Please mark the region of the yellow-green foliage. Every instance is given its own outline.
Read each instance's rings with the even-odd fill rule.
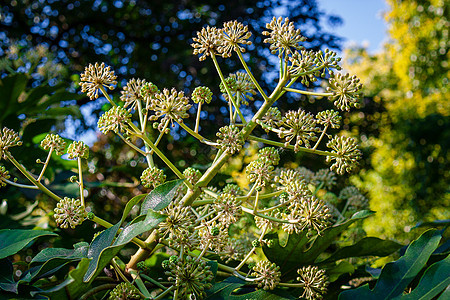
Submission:
[[[365,94],[384,108],[385,113],[372,112],[370,119],[378,123],[378,133],[363,142],[371,156],[367,159],[373,169],[363,170],[360,177],[353,177],[354,182],[369,191],[371,209],[377,211],[377,215],[366,222],[366,229],[369,235],[395,237],[401,239],[407,238],[405,233],[420,220],[449,219],[449,166],[450,156],[448,152],[450,136],[450,94],[448,88],[449,69],[448,34],[449,22],[447,18],[449,11],[449,2],[439,0],[429,1],[425,4],[415,0],[400,1],[388,0],[391,9],[385,16],[389,26],[390,41],[381,53],[372,56],[364,49],[351,49],[347,51],[347,68],[359,75],[366,88]]]

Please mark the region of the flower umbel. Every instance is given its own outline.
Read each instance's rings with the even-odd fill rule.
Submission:
[[[334,101],[334,105],[342,110],[350,111],[350,107],[358,107],[359,103],[358,104],[359,99],[362,95],[361,88],[362,90],[362,85],[359,80],[355,75],[351,76],[348,73],[344,75],[338,72],[335,76],[330,78],[329,82],[330,86],[326,90],[332,94],[329,98],[332,101]]]
[[[98,97],[98,90],[101,86],[112,90],[117,83],[117,78],[113,71],[107,66],[103,63],[99,64],[96,61],[95,65],[89,64],[89,66],[85,68],[85,72],[81,74],[81,84],[80,82],[82,92],[87,92],[87,96],[92,100],[97,99]]]
[[[325,270],[318,269],[318,266],[307,266],[297,270],[299,277],[296,278],[301,284],[304,290],[303,294],[300,296],[309,300],[316,299],[322,299],[322,294],[326,293],[328,284],[327,277],[325,274]]]
[[[141,180],[141,184],[146,188],[154,188],[161,184],[165,182],[166,178],[166,175],[164,175],[163,171],[159,169],[154,166],[151,166],[144,170],[140,178]]]
[[[227,193],[223,193],[218,196],[218,198],[214,200],[214,205],[217,212],[219,216],[219,222],[227,227],[232,224],[238,221],[242,212],[241,206],[241,201],[237,200],[235,196]]]
[[[169,262],[168,267],[169,271],[166,271],[165,274],[168,278],[169,281],[175,281],[177,285],[180,299],[203,299],[206,295],[205,291],[213,286],[209,283],[214,278],[213,273],[204,261],[195,259],[188,255],[184,260],[179,259],[175,262]]]
[[[288,111],[279,123],[281,127],[278,136],[281,138],[285,138],[285,145],[288,146],[295,137],[294,151],[298,152],[300,150],[300,146],[303,144],[308,148],[310,148],[309,140],[316,140],[315,132],[319,130],[316,126],[316,121],[311,113],[307,113],[301,109],[297,111]],[[286,130],[283,126],[287,127]]]
[[[149,117],[150,120],[156,120],[162,117],[157,127],[161,132],[166,125],[166,122],[171,122],[176,121],[181,123],[183,118],[187,118],[189,116],[187,112],[191,106],[187,98],[182,91],[178,92],[174,87],[170,91],[164,88],[162,93],[155,94],[153,98],[150,99],[149,109],[153,110],[156,114]]]
[[[120,100],[124,101],[124,108],[126,108],[130,106],[129,110],[131,110],[136,109],[137,105],[137,102],[141,100],[142,97],[141,92],[142,87],[146,84],[146,81],[144,80],[132,78],[132,79],[127,82],[126,86],[123,87],[123,91],[121,91],[122,96],[121,94]]]
[[[220,36],[221,44],[218,48],[218,52],[222,54],[224,58],[225,57],[230,57],[232,51],[236,51],[245,52],[245,48],[239,44],[249,45],[253,44],[247,40],[252,36],[251,32],[248,32],[248,26],[244,26],[242,23],[235,21],[230,21],[223,24],[224,28],[220,30],[221,35]]]
[[[69,160],[70,159],[81,158],[87,159],[89,156],[89,147],[81,141],[74,141],[74,142],[70,144],[67,151]]]
[[[234,125],[229,125],[220,128],[218,133],[216,134],[219,139],[217,141],[223,151],[226,151],[232,154],[241,150],[245,142],[242,134],[238,127]]]
[[[5,152],[8,151],[8,148],[22,145],[22,141],[20,141],[20,139],[17,133],[11,129],[4,127],[0,133],[0,159],[5,157]]]
[[[205,102],[209,104],[211,102],[213,93],[211,91],[208,87],[202,86],[195,88],[191,96],[191,99],[196,103],[201,103],[201,104],[205,103]]]
[[[327,111],[322,111],[316,114],[317,123],[320,124],[331,127],[336,129],[339,128],[341,120],[341,116],[339,116],[338,112],[331,110],[325,110]]]
[[[262,287],[265,291],[269,289],[272,290],[277,286],[280,281],[281,273],[279,270],[280,269],[276,264],[266,260],[260,260],[253,269],[252,276],[257,277],[255,281],[258,283],[258,287]]]
[[[327,143],[327,147],[332,149],[332,152],[336,154],[335,156],[327,156],[326,161],[328,162],[335,161],[330,167],[330,169],[335,171],[341,175],[345,173],[345,171],[349,172],[353,170],[356,166],[358,161],[361,157],[361,151],[357,148],[357,144],[355,139],[347,137],[341,136],[336,136],[331,140]]]
[[[194,48],[193,55],[199,55],[199,60],[201,61],[205,60],[207,56],[210,56],[212,52],[214,54],[218,52],[218,47],[221,46],[221,35],[220,30],[215,27],[211,27],[207,26],[206,28],[202,28],[201,32],[197,32],[197,38],[193,38],[194,43],[190,45]]]
[[[87,216],[87,213],[84,206],[81,205],[81,201],[78,199],[76,199],[65,197],[59,201],[54,211],[55,212],[54,217],[57,224],[62,228],[67,228],[69,227],[74,228],[82,223]]]
[[[110,131],[114,131],[116,133],[126,132],[128,128],[127,122],[131,119],[131,114],[127,110],[119,106],[117,106],[112,108],[106,112],[99,118],[98,125],[99,130],[105,134],[106,134]]]
[[[111,300],[122,300],[141,299],[141,297],[139,292],[137,288],[131,284],[127,282],[123,282],[119,284],[111,291],[108,299]]]
[[[55,134],[47,134],[45,138],[41,141],[41,146],[44,150],[48,150],[51,148],[54,150],[57,155],[62,155],[64,152],[66,144],[65,142],[59,135]]]
[[[270,49],[273,54],[279,53],[279,57],[281,58],[284,51],[286,54],[285,60],[288,60],[287,55],[291,54],[292,50],[291,48],[299,50],[304,48],[298,44],[306,40],[306,39],[301,33],[300,29],[295,29],[293,22],[290,22],[288,18],[284,18],[284,24],[282,17],[276,18],[274,17],[271,22],[266,24],[266,28],[270,30],[270,32],[266,31],[263,31],[263,35],[270,36],[263,41],[266,43],[270,43]]]

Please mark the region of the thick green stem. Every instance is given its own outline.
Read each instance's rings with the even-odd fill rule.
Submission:
[[[4,153],[8,159],[25,177],[40,190],[51,198],[59,202],[61,198],[52,192],[46,187],[41,183],[34,178],[26,169],[24,166],[23,166],[16,160],[14,158],[9,152],[5,151]]]
[[[194,137],[198,139],[201,142],[211,146],[218,146],[218,144],[211,141],[210,141],[199,134],[191,129],[185,124],[182,122],[177,124],[181,125],[179,126],[181,127]]]
[[[40,189],[37,186],[31,185],[20,184],[3,178],[2,181],[4,181],[4,182],[13,186],[19,187],[19,188],[36,189]]]
[[[224,152],[220,157],[216,159],[214,163],[208,169],[200,179],[195,186],[193,190],[189,190],[181,200],[184,206],[191,205],[196,198],[200,195],[201,191],[201,187],[206,187],[212,179],[231,156],[228,152]],[[269,109],[278,99],[283,93],[282,89],[288,80],[284,80],[279,82],[277,86],[269,98],[269,101],[264,102],[264,103],[253,117],[251,121],[246,124],[241,131],[243,135],[246,141],[257,125],[257,120],[262,118],[266,114]]]
[[[105,89],[101,84],[99,87],[99,89],[100,89],[102,93],[105,97],[110,103],[112,105],[115,107],[117,107],[117,105],[111,98],[108,94]]]

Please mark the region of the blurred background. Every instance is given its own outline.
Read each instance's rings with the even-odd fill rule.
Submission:
[[[344,69],[360,77],[365,86],[361,109],[343,114],[344,129],[359,140],[363,156],[360,169],[340,179],[340,184],[354,184],[370,198],[370,208],[378,213],[363,225],[368,234],[406,242],[419,234],[410,230],[418,223],[449,219],[449,177],[450,107],[448,83],[449,74],[449,2],[442,0],[333,1],[297,0],[269,1],[240,0],[216,1],[176,0],[172,1],[104,0],[12,0],[0,5],[0,125],[15,129],[23,136],[24,146],[11,151],[31,171],[40,169],[35,160],[46,155],[36,144],[49,132],[57,132],[67,139],[82,139],[91,146],[90,160],[87,166],[92,209],[112,222],[119,217],[123,204],[132,195],[144,192],[137,182],[144,168],[144,160],[113,136],[100,135],[96,129],[98,115],[110,108],[104,97],[92,102],[78,88],[80,74],[88,63],[103,62],[113,67],[120,80],[113,97],[119,102],[120,90],[130,78],[143,78],[156,84],[160,89],[174,87],[189,94],[196,86],[205,85],[211,88],[215,95],[211,104],[203,108],[202,123],[214,122],[215,126],[201,128],[202,135],[213,138],[218,128],[227,122],[226,102],[220,95],[218,78],[211,61],[199,62],[190,45],[193,36],[205,25],[221,27],[223,22],[235,19],[248,25],[253,33],[253,45],[248,46],[245,56],[252,70],[266,91],[276,86],[277,60],[263,42],[261,32],[273,16],[289,17],[307,38],[304,47],[317,50],[328,48],[342,55]],[[0,221],[0,227],[35,226],[46,227],[52,221],[47,212],[52,205],[35,193],[8,186],[1,189],[0,199],[7,208],[7,216]],[[179,168],[194,167],[204,171],[213,154],[176,126],[160,145]],[[66,180],[73,175],[74,162],[54,156],[54,162],[46,172],[50,187],[67,195],[77,195],[79,187]],[[300,106],[313,113],[333,107],[327,100],[292,95],[276,105],[283,111]],[[313,159],[308,155],[283,152],[282,159],[315,170],[326,167],[323,159]],[[239,174],[244,166],[238,157],[214,183],[220,188],[230,180],[230,174]],[[233,58],[219,61],[225,74],[242,70],[238,60]],[[257,98],[242,112],[247,116],[262,103]],[[21,177],[6,162],[2,161],[13,176]],[[65,231],[77,239],[83,231]],[[192,116],[187,122],[191,127],[194,121]]]

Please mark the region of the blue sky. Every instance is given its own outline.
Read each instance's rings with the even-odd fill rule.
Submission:
[[[387,38],[387,26],[383,18],[382,14],[388,10],[388,6],[384,0],[318,0],[319,7],[325,11],[339,16],[344,20],[344,25],[334,28],[328,27],[329,30],[337,35],[345,38],[346,40],[343,46],[346,47],[352,43],[356,43],[360,45],[368,43],[370,52],[373,53],[382,49],[382,44]]]

